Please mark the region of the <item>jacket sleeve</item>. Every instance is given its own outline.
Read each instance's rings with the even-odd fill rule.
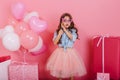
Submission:
[[[54,32],[53,40],[54,42],[54,40],[57,36],[57,32]]]
[[[75,29],[72,29],[72,34],[73,38],[72,41],[74,42],[77,38],[77,34]]]

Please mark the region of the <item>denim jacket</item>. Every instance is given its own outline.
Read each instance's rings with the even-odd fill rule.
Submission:
[[[77,37],[76,30],[75,29],[71,29],[71,33],[73,38],[72,40],[70,39],[69,38],[64,31],[64,33],[62,35],[60,40],[62,42],[58,44],[59,47],[63,47],[65,49],[68,47],[72,48],[75,41]],[[54,34],[53,41],[57,36],[57,32],[55,32]]]

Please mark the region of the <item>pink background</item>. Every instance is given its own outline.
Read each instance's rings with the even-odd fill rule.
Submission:
[[[91,77],[90,73],[92,72],[91,68],[92,60],[92,52],[90,44],[91,39],[92,41],[93,36],[100,35],[119,36],[120,34],[120,4],[119,6],[120,0],[20,0],[18,1],[23,2],[25,5],[27,9],[27,11],[38,11],[40,15],[43,19],[47,21],[48,25],[48,29],[40,34],[42,37],[44,41],[44,44],[47,46],[46,51],[43,52],[43,54],[36,56],[31,55],[30,53],[26,54],[29,57],[25,57],[28,62],[39,62],[39,70],[40,78],[49,78],[56,79],[51,76],[50,76],[48,72],[45,71],[45,65],[48,58],[52,52],[55,48],[55,47],[52,42],[53,33],[57,28],[59,21],[59,19],[62,13],[67,12],[71,13],[72,16],[77,28],[78,28],[79,32],[79,36],[80,40],[77,40],[75,44],[75,48],[79,51],[85,63],[88,73],[86,76],[82,77],[82,80],[90,80],[91,78]],[[0,5],[0,28],[4,27],[7,23],[9,15],[10,16],[12,16],[10,9],[11,4],[19,0],[2,0],[1,0]],[[7,51],[2,45],[1,42],[1,38],[0,40],[0,44],[1,44],[0,49],[0,56],[7,55],[11,55],[13,60],[23,60],[23,55],[22,53],[12,52]],[[77,79],[79,80],[79,78],[75,78]]]

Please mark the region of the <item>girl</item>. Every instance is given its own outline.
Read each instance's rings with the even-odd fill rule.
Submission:
[[[86,70],[83,62],[81,58],[78,54],[76,50],[73,47],[73,45],[76,39],[78,39],[78,35],[77,30],[74,26],[74,23],[72,17],[69,13],[65,13],[61,16],[60,20],[60,24],[59,22],[58,28],[54,34],[53,41],[56,46],[57,43],[58,47],[52,54],[48,60],[47,65],[47,70],[49,70],[51,75],[55,77],[59,78],[59,80],[62,80],[62,78],[67,78],[71,77],[71,80],[73,80],[73,76],[82,76],[86,74]]]

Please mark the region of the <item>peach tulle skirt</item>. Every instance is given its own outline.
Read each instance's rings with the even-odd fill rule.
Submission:
[[[86,74],[86,69],[84,63],[82,59],[78,53],[74,48],[67,48],[65,51],[64,48],[60,48],[60,47],[56,49],[49,58],[46,66],[47,70],[49,70],[51,75],[58,78],[67,78],[73,76],[82,76]]]

